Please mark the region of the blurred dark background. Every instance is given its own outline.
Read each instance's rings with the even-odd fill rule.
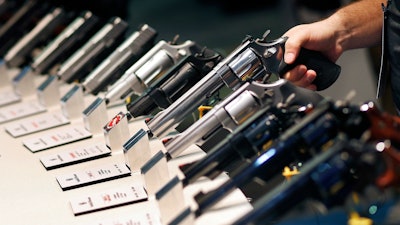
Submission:
[[[186,39],[190,39],[210,48],[223,50],[228,53],[240,44],[241,40],[247,35],[259,37],[267,30],[271,30],[270,38],[275,38],[279,37],[290,27],[297,23],[294,12],[301,6],[315,5],[309,3],[310,0],[283,1],[273,0],[259,1],[255,0],[241,1],[235,0],[231,1],[227,0],[194,0],[190,1],[170,0],[166,1],[154,0],[147,1],[129,1],[127,19],[132,26],[137,26],[143,23],[147,23],[157,29],[159,32],[160,39],[171,40],[176,34],[180,35],[182,42]],[[337,7],[325,2],[324,4],[318,3],[324,9],[316,8],[312,8],[317,12],[326,12],[330,8]],[[336,0],[327,2],[338,2]]]
[[[172,0],[149,0],[145,1],[129,0],[86,0],[82,1],[72,0],[42,0],[45,1],[50,1],[69,9],[78,10],[90,10],[100,17],[107,18],[114,16],[119,16],[128,22],[132,31],[136,30],[140,25],[145,23],[155,28],[159,33],[159,39],[168,40],[173,39],[175,35],[179,35],[182,42],[188,39],[195,41],[202,45],[227,51],[227,53],[238,45],[247,34],[256,37],[261,36],[267,29],[271,30],[271,38],[275,38],[280,36],[289,28],[298,23],[313,20],[314,17],[318,18],[342,5],[341,1],[337,0],[325,1],[322,2],[314,0],[288,0],[284,1],[272,0],[259,1],[255,0],[240,1],[236,0],[194,0],[190,1]],[[301,16],[301,12],[308,9],[308,16]]]

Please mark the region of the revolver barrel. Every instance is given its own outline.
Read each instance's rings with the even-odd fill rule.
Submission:
[[[61,65],[57,72],[57,76],[61,79],[69,83],[75,80],[80,80],[88,73],[103,59],[112,51],[123,37],[128,26],[128,25],[125,21],[118,17],[113,17],[93,36],[80,48]]]
[[[141,26],[139,30],[131,34],[122,44],[118,46],[116,50],[104,60],[91,72],[87,76],[82,83],[82,86],[86,93],[91,93],[96,94],[105,88],[109,84],[107,83],[112,83],[116,80],[121,77],[124,72],[150,49],[154,45],[154,41],[158,33],[151,27],[146,24]]]
[[[10,67],[17,67],[28,61],[30,59],[31,55],[30,55],[34,48],[48,40],[53,37],[56,28],[66,22],[69,15],[61,8],[55,8],[38,22],[38,23],[30,32],[25,35],[14,45],[8,51],[4,57],[6,64]]]
[[[89,11],[84,12],[73,21],[52,41],[45,47],[41,54],[37,56],[31,64],[31,68],[35,73],[40,74],[47,72],[53,66],[56,61],[62,61],[68,57],[76,50],[80,47],[80,44],[84,43],[89,37],[98,24],[99,18]]]
[[[142,57],[125,72],[124,75],[113,84],[105,95],[105,99],[107,103],[125,99],[127,97],[132,93],[140,95],[153,83],[163,75],[169,69],[185,56],[199,52],[202,49],[194,42],[189,40],[179,45],[172,45],[164,41],[161,41],[156,45]]]

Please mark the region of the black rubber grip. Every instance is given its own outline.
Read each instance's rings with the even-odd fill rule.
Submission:
[[[302,48],[295,62],[291,64],[286,64],[283,59],[279,66],[279,73],[281,76],[298,65],[305,65],[307,68],[315,71],[317,75],[313,82],[316,86],[318,91],[324,90],[332,85],[338,78],[341,71],[341,67],[328,59],[323,55],[319,52],[306,49]]]

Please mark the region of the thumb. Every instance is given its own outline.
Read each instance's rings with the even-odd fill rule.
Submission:
[[[291,42],[289,38],[288,39],[285,44],[284,60],[286,64],[293,64],[296,59],[299,53],[300,45],[296,45]]]
[[[295,52],[290,51],[289,53],[289,51],[285,51],[284,58],[284,62],[287,64],[291,64],[295,61],[296,57],[296,56]]]

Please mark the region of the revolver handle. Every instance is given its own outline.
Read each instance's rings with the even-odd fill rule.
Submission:
[[[324,90],[332,85],[338,78],[341,71],[341,67],[333,62],[332,62],[319,52],[303,48],[300,51],[299,55],[294,63],[290,64],[286,64],[283,59],[283,56],[278,69],[280,77],[281,76],[296,66],[301,64],[306,65],[308,69],[314,70],[318,74],[313,82],[316,86],[318,91]]]

